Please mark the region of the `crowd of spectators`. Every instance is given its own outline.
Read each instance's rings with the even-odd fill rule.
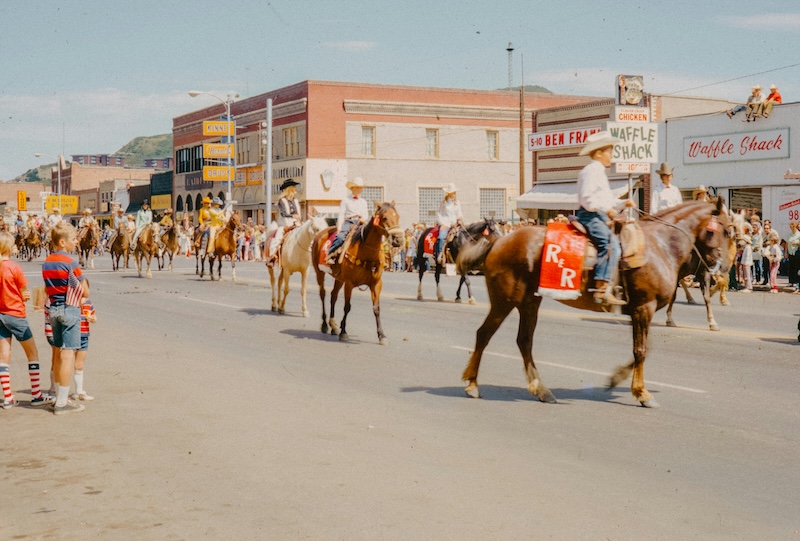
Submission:
[[[800,293],[800,222],[790,222],[790,236],[786,239],[781,239],[777,231],[772,228],[771,220],[762,218],[755,209],[744,209],[746,219],[744,243],[740,243],[737,250],[736,261],[730,273],[730,289],[747,293],[752,292],[755,286],[766,286],[768,291],[775,293],[779,291],[778,276],[785,276],[788,280],[788,290],[795,293]]]

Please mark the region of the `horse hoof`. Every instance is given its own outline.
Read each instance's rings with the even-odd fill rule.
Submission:
[[[469,304],[471,305],[475,305],[476,303],[476,301],[474,297],[470,297],[469,300]]]
[[[272,306],[271,309],[272,312],[277,312],[277,308],[274,306]],[[323,332],[325,332],[324,330]]]
[[[339,341],[341,342],[345,342],[349,340],[349,337],[347,333],[345,332],[340,334],[339,335]]]
[[[692,305],[696,305],[697,303],[693,298],[689,298],[688,300],[687,298],[687,303]]]
[[[653,398],[647,400],[641,401],[641,405],[646,408],[653,408],[651,409],[659,408],[660,406]]]
[[[457,297],[454,301],[456,303],[460,303],[458,304],[462,303],[462,299],[459,297]]]
[[[307,310],[302,312],[303,317],[306,318],[310,316],[309,310],[308,312]]]
[[[388,345],[388,339],[385,337],[381,338],[380,338],[378,343],[383,346],[386,345]]]
[[[423,300],[423,296],[420,294],[418,294],[417,299],[418,301],[422,301]]]
[[[442,302],[446,301],[445,300],[444,296],[440,295],[437,296],[437,301]]]
[[[542,402],[550,404],[556,404],[557,400],[549,389],[544,392],[540,392],[536,397]]]
[[[285,314],[285,309],[279,308],[278,311],[278,313],[282,315]]]
[[[327,324],[325,323],[323,323],[321,327],[321,331],[324,335],[325,334],[327,333],[329,329]]]
[[[667,320],[666,325],[668,327],[676,327],[676,325],[674,321],[672,320]]]
[[[720,328],[718,324],[714,323],[709,325],[709,329],[712,331],[720,331]]]
[[[477,399],[481,398],[481,396],[478,388],[477,385],[475,386],[469,386],[465,388],[465,392],[467,395],[469,397]]]

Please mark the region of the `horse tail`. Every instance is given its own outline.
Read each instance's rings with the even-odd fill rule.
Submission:
[[[481,268],[493,244],[494,243],[485,237],[481,237],[476,243],[470,245],[462,246],[460,251],[456,260],[457,272],[462,275],[470,271]]]

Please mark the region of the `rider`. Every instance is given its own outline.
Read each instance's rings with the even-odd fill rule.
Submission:
[[[449,231],[452,226],[462,224],[463,217],[461,207],[456,195],[457,190],[455,184],[451,182],[443,190],[445,194],[440,206],[437,216],[437,222],[439,229],[435,250],[435,254],[436,261],[440,264],[444,264],[444,248],[447,236]]]
[[[278,210],[278,214],[276,221],[278,228],[269,243],[269,256],[267,266],[273,266],[278,256],[278,247],[279,247],[287,228],[291,228],[299,225],[301,219],[299,211],[299,206],[296,200],[296,186],[300,184],[292,179],[287,179],[281,186],[282,194],[277,204]]]
[[[124,209],[120,206],[116,208],[116,212],[113,218],[113,230],[107,242],[107,245],[109,249],[113,244],[118,234],[119,229],[120,225],[126,226],[127,222],[127,219],[124,213]]]
[[[47,220],[50,231],[59,223],[63,222],[63,218],[60,213],[60,208],[54,207],[51,214],[48,216]]]
[[[158,224],[161,226],[161,230],[160,230],[162,234],[175,225],[172,218],[173,210],[172,208],[167,208],[164,215]]]
[[[197,253],[199,253],[203,238],[208,239],[209,237],[209,227],[211,216],[210,211],[211,197],[203,197],[202,202],[203,206],[198,211],[198,225],[196,233],[199,235],[197,240],[196,249]]]
[[[577,213],[577,219],[586,229],[589,237],[597,248],[597,262],[594,269],[595,290],[594,301],[599,304],[616,305],[623,305],[627,302],[617,299],[613,294],[613,289],[609,284],[618,262],[621,251],[619,242],[607,223],[613,220],[617,213],[617,207],[631,207],[635,204],[630,200],[620,201],[615,198],[611,190],[605,168],[610,166],[613,153],[613,146],[620,141],[605,130],[588,136],[586,145],[580,151],[578,155],[591,157],[591,162],[579,172],[577,184],[579,209]]]
[[[152,212],[149,207],[149,200],[145,198],[142,202],[141,207],[137,213],[136,218],[136,230],[131,243],[133,248],[135,249],[139,236],[146,226],[152,223],[153,219]]]
[[[91,210],[89,208],[85,208],[82,212],[82,216],[79,222],[78,228],[79,230],[79,240],[82,240],[86,235],[89,229],[94,226],[96,222],[94,218],[91,214]]]
[[[211,201],[211,207],[208,211],[209,217],[208,243],[207,248],[207,253],[209,257],[214,257],[214,246],[218,232],[224,225],[225,213],[220,207],[222,204],[222,200],[218,197],[214,197]]]
[[[18,214],[14,224],[16,231],[18,234],[22,234],[25,223],[22,219],[22,215]]]
[[[362,223],[369,215],[369,209],[365,200],[359,197],[364,187],[364,182],[361,177],[357,177],[351,181],[347,180],[346,187],[351,191],[341,202],[337,222],[337,228],[338,232],[328,251],[326,264],[329,266],[336,263],[338,258],[338,250],[344,243],[349,231],[354,225]]]

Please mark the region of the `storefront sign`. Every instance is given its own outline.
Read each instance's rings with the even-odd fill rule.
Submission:
[[[203,180],[202,174],[198,172],[199,173],[186,174],[184,181],[184,186],[187,191],[198,190],[203,190],[213,188],[213,183]]]
[[[64,195],[60,196],[52,195],[47,197],[45,204],[45,209],[48,214],[52,213],[54,208],[59,208],[62,215],[74,214],[78,213],[78,196],[70,196]]]
[[[234,148],[232,144],[211,144],[207,143],[203,145],[203,157],[211,159],[225,159],[232,158],[234,154]]]
[[[537,132],[528,134],[528,151],[533,151],[546,150],[558,148],[573,147],[584,145],[587,137],[602,130],[601,126],[590,126],[557,131]]]
[[[235,133],[234,122],[216,121],[203,121],[203,136],[227,135],[230,133]]]
[[[163,210],[171,207],[172,203],[171,198],[171,194],[163,194],[161,195],[151,195],[150,201],[152,210]]]
[[[683,164],[704,163],[714,163],[730,161],[739,161],[763,159],[789,158],[789,127],[771,130],[747,132],[723,135],[685,138],[683,144]]]
[[[17,211],[27,211],[27,193],[23,190],[17,190]]]
[[[653,123],[622,123],[608,122],[606,128],[612,136],[621,140],[614,147],[612,158],[612,163],[658,163],[658,132],[657,125]]]
[[[614,121],[621,123],[649,123],[651,120],[649,108],[643,107],[628,107],[616,106],[614,114]]]
[[[247,185],[263,185],[264,172],[262,167],[253,167],[247,169],[247,179],[246,181]]]
[[[649,174],[651,171],[651,163],[615,163],[615,173],[630,174]]]
[[[210,181],[227,181],[230,179],[234,178],[234,167],[212,166],[203,166],[203,180]]]

